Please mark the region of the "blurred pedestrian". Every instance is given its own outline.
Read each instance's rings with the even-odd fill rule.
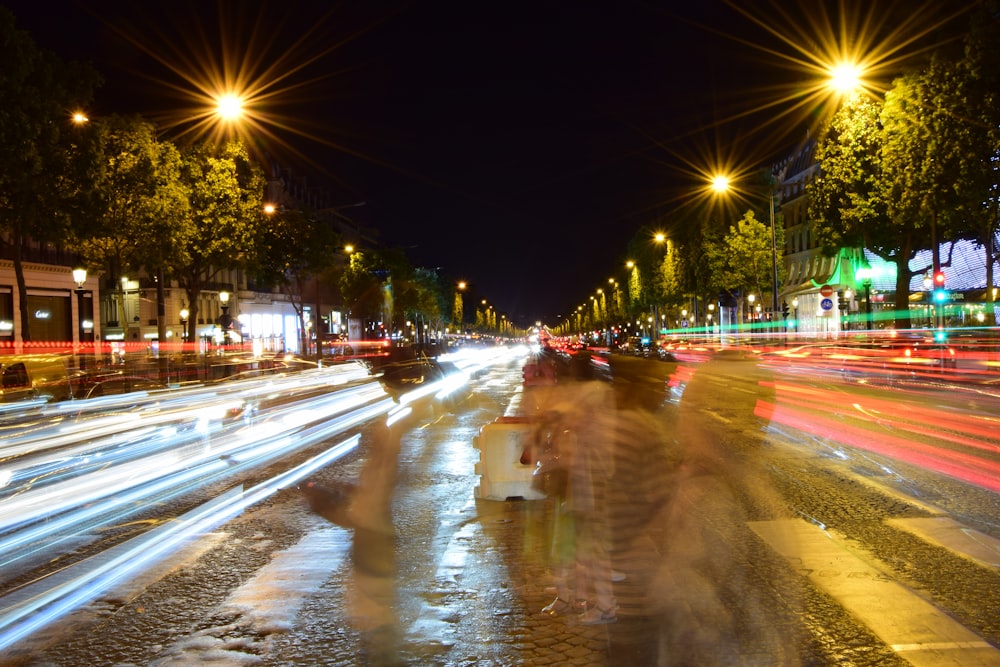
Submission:
[[[549,616],[576,613],[578,622],[585,624],[602,624],[617,621],[617,605],[613,590],[610,552],[611,542],[607,511],[607,480],[615,472],[612,450],[614,418],[609,386],[589,380],[567,384],[545,396],[548,400],[538,421],[536,440],[551,447],[566,470],[566,485],[553,499],[552,562],[557,597],[541,611]]]
[[[352,624],[361,634],[364,664],[374,667],[387,667],[405,664],[400,655],[402,634],[398,611],[396,547],[396,535],[391,512],[392,499],[397,479],[400,435],[397,429],[385,427],[373,441],[356,484],[346,484],[338,488],[309,483],[304,489],[311,508],[329,521],[353,530],[351,553],[352,575],[348,595],[348,606]]]

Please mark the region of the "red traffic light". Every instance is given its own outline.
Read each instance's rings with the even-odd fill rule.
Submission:
[[[943,287],[945,283],[945,275],[942,271],[938,271],[934,273],[933,279],[935,286],[939,287]]]

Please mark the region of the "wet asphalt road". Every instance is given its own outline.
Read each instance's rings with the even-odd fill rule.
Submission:
[[[399,616],[403,638],[400,663],[415,665],[635,665],[640,664],[879,665],[908,664],[905,653],[889,645],[796,562],[783,557],[752,527],[792,517],[826,529],[877,569],[881,578],[902,584],[992,646],[1000,646],[1000,575],[997,568],[985,566],[898,528],[893,521],[948,516],[997,539],[998,495],[911,466],[843,448],[768,423],[754,413],[758,400],[769,399],[770,370],[750,361],[730,358],[695,366],[672,395],[663,390],[676,365],[622,357],[615,360],[616,371],[639,391],[657,394],[657,417],[668,436],[667,447],[683,456],[652,459],[659,465],[619,465],[611,484],[614,525],[621,527],[614,548],[615,567],[628,576],[615,587],[620,607],[617,624],[588,627],[537,613],[552,598],[544,535],[552,510],[546,501],[495,501],[474,499],[476,452],[470,444],[482,426],[505,413],[520,388],[519,364],[491,370],[474,380],[473,390],[448,405],[427,405],[407,422],[400,442],[399,481],[392,507],[397,536]],[[0,657],[0,665],[165,665],[212,661],[221,665],[363,665],[361,634],[349,621],[345,594],[353,579],[347,552],[352,535],[310,512],[299,489],[287,489],[223,527],[141,584],[123,587]],[[252,610],[225,604],[233,592],[309,535],[328,537],[318,552],[330,569],[313,588],[298,592],[295,613],[287,624],[254,623]],[[369,454],[364,444],[358,453],[315,476],[321,482],[355,479]],[[667,488],[669,501],[637,522],[637,490],[645,484]]]

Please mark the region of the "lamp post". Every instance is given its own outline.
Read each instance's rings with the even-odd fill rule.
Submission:
[[[230,295],[228,291],[221,291],[218,296],[220,301],[221,313],[218,320],[218,323],[221,330],[221,343],[224,345],[228,344],[229,334],[233,321],[233,317],[229,314],[229,303]]]
[[[862,267],[856,271],[856,279],[861,282],[864,289],[866,309],[866,330],[872,331],[872,316],[871,293],[872,282],[871,277],[872,272],[870,267]]]
[[[769,194],[769,208],[772,261],[772,319],[775,318],[778,311],[778,280],[775,223],[774,202],[774,192],[773,188]]]
[[[464,319],[464,295],[467,288],[467,282],[463,280],[457,283],[455,295],[455,301],[453,307],[453,319],[458,328],[460,334],[465,334]]]
[[[82,349],[83,343],[87,340],[84,296],[85,292],[84,287],[87,277],[87,271],[82,268],[72,270],[72,277],[78,288],[74,290],[77,302],[78,328],[78,349]],[[79,365],[81,369],[86,367],[86,356],[79,357]],[[91,322],[91,330],[93,325]]]
[[[181,308],[179,312],[180,319],[182,327],[182,346],[187,340],[187,328],[188,320],[190,313],[187,308]]]
[[[85,305],[84,296],[85,292],[84,287],[87,277],[87,270],[80,268],[72,270],[73,281],[78,285],[74,291],[77,298],[79,338],[80,343],[85,342],[87,337],[85,323]]]

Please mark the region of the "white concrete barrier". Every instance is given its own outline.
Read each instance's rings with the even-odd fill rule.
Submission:
[[[533,427],[529,418],[524,417],[503,416],[481,428],[479,434],[473,438],[473,446],[480,451],[480,460],[475,466],[475,472],[480,478],[475,491],[476,498],[502,501],[515,498],[530,500],[544,499],[544,494],[532,488],[532,477],[535,466],[534,462],[522,464],[521,459]]]

